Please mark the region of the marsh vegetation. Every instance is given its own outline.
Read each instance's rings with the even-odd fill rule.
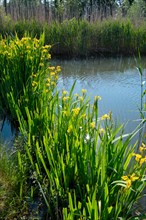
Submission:
[[[144,55],[146,51],[146,35],[145,18],[146,6],[144,0],[108,1],[69,1],[36,1],[4,0],[0,6],[0,114],[7,118],[16,130],[12,146],[7,148],[2,141],[0,149],[0,217],[7,220],[18,219],[52,219],[63,220],[90,219],[94,220],[125,219],[145,219],[145,213],[139,205],[139,199],[144,196],[143,191],[146,185],[146,147],[144,127],[146,122],[145,115],[145,97],[146,93],[143,70],[139,61],[137,67],[138,67],[140,86],[140,104],[139,109],[140,117],[139,122],[132,132],[127,133],[123,124],[117,126],[113,119],[112,112],[105,112],[99,115],[99,103],[101,99],[98,93],[91,101],[85,88],[81,88],[78,94],[74,92],[76,82],[73,82],[69,90],[58,88],[58,78],[62,68],[58,64],[54,66],[51,60],[51,56],[79,57],[117,55]],[[139,137],[134,144],[132,141],[137,133]]]
[[[16,32],[20,38],[23,37],[25,32],[29,33],[31,36],[39,38],[42,32],[45,31],[45,44],[52,44],[51,53],[53,56],[80,57],[93,56],[108,55],[108,56],[120,54],[127,55],[137,55],[139,50],[142,54],[146,54],[146,35],[145,20],[146,4],[144,0],[134,1],[112,1],[114,0],[106,1],[87,1],[89,0],[80,1],[76,0],[72,1],[68,0],[64,1],[39,1],[35,0],[31,1],[11,0],[9,1],[5,0],[0,7],[0,33],[4,36],[14,36]]]
[[[50,45],[44,45],[44,34],[40,39],[24,36],[21,40],[16,36],[13,38],[5,38],[0,41],[0,58],[1,72],[0,76],[1,106],[4,113],[8,114],[12,121],[16,124],[18,131],[13,144],[13,149],[6,161],[10,162],[0,169],[5,171],[5,181],[14,156],[15,158],[13,171],[9,176],[8,187],[12,177],[12,186],[6,188],[1,178],[2,186],[4,185],[7,193],[5,198],[6,202],[2,207],[6,204],[9,197],[9,192],[12,192],[13,198],[13,211],[10,209],[1,208],[1,214],[5,219],[22,218],[35,217],[38,212],[38,218],[47,219],[99,219],[114,219],[123,218],[130,219],[136,215],[137,206],[135,206],[145,187],[145,169],[146,163],[145,152],[146,148],[143,136],[137,147],[137,143],[131,145],[131,141],[135,134],[145,126],[145,118],[141,117],[140,123],[134,131],[125,136],[123,126],[116,127],[112,118],[112,114],[107,112],[101,116],[98,115],[98,103],[102,97],[95,95],[93,103],[89,102],[86,89],[82,89],[81,94],[74,94],[75,82],[69,92],[65,90],[59,91],[57,86],[58,80],[58,75],[61,70],[60,66],[52,66],[50,63]],[[142,89],[142,101],[146,92]],[[143,109],[141,109],[141,116],[145,115]],[[140,73],[142,77],[142,69],[139,68]],[[142,212],[139,218],[143,218]],[[14,194],[13,186],[16,189]]]

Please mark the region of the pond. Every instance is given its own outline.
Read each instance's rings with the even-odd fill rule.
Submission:
[[[125,132],[132,132],[138,124],[140,117],[139,110],[141,98],[141,89],[140,76],[138,71],[136,67],[137,66],[135,58],[97,58],[99,59],[76,60],[56,60],[52,61],[53,65],[60,65],[62,69],[59,79],[58,86],[59,89],[64,89],[69,91],[71,87],[76,79],[76,84],[75,88],[74,93],[81,93],[82,88],[87,90],[87,96],[91,97],[91,102],[93,101],[94,97],[98,95],[102,97],[102,99],[99,103],[99,116],[112,111],[113,117],[117,124],[121,123],[125,123]],[[11,131],[11,128],[6,120],[2,130],[2,135],[3,140],[11,141],[14,135]],[[141,62],[143,69],[143,81],[146,81],[146,58],[142,58]],[[0,126],[2,126],[2,121],[0,121]]]

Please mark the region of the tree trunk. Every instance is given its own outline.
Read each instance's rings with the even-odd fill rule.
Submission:
[[[110,6],[110,16],[113,17],[113,11],[112,4],[110,4],[109,8]]]
[[[7,13],[7,0],[4,0],[3,3],[5,10],[6,15]]]
[[[44,0],[44,4],[45,14],[45,21],[47,21],[48,23],[49,19],[49,2],[48,2],[45,0]]]

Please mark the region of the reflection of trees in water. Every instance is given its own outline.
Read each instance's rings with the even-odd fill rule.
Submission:
[[[124,58],[121,57],[117,58],[100,58],[94,59],[76,60],[67,60],[65,61],[58,60],[53,62],[55,62],[62,66],[62,70],[64,75],[72,75],[76,76],[80,74],[83,75],[87,75],[88,77],[88,74],[92,75],[103,72],[108,72],[108,73],[113,71],[117,72],[121,72],[130,71],[130,69],[134,72],[138,70],[136,68],[137,64],[134,57]],[[142,58],[142,66],[145,70],[146,66],[146,58]]]

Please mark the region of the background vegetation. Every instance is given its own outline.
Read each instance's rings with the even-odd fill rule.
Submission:
[[[3,6],[7,15],[10,14],[13,20],[28,20],[32,19],[41,21],[45,21],[49,24],[52,20],[56,20],[60,22],[67,19],[71,19],[74,17],[78,19],[86,19],[93,22],[99,19],[101,20],[110,16],[113,17],[121,15],[122,16],[131,16],[135,14],[139,16],[145,16],[146,8],[146,0],[81,0],[83,1],[77,0],[1,0],[1,3]]]
[[[121,1],[108,0],[101,1],[91,0],[77,1],[79,0],[70,1],[72,0],[60,1],[39,1],[35,0],[31,1],[13,0],[8,1],[2,1],[2,4],[0,8],[0,33],[4,36],[10,35],[14,36],[16,31],[19,37],[22,37],[26,31],[32,35],[30,36],[35,36],[39,37],[44,30],[45,32],[45,44],[52,44],[51,54],[54,56],[88,56],[92,55],[96,56],[105,55],[112,55],[119,54],[130,55],[137,54],[139,50],[142,54],[146,54],[146,30],[145,21],[146,3],[144,0],[134,1]]]

